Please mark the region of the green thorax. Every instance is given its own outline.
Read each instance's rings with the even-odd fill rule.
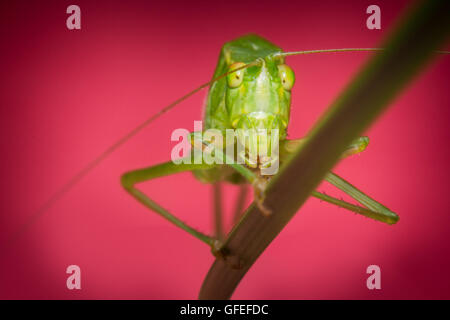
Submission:
[[[214,78],[228,72],[231,65],[236,62],[249,63],[261,58],[264,63],[244,69],[242,85],[236,88],[230,87],[227,83],[227,79],[223,78],[215,82],[209,90],[205,114],[205,129],[214,128],[221,130],[230,129],[245,129],[249,128],[262,129],[279,129],[280,139],[284,139],[289,119],[291,95],[290,91],[283,89],[279,74],[278,65],[283,64],[283,58],[274,58],[273,54],[283,52],[280,48],[261,37],[256,35],[246,35],[224,45],[221,51],[218,64],[214,74]]]

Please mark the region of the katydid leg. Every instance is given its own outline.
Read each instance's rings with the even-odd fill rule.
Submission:
[[[138,189],[134,186],[138,183],[173,174],[187,171],[191,171],[195,169],[207,168],[211,168],[211,165],[201,164],[176,164],[170,161],[165,163],[160,164],[146,168],[128,172],[122,175],[121,179],[121,183],[125,190],[146,207],[154,211],[178,227],[211,246],[214,244],[215,239],[195,229],[184,222],[152,200]]]
[[[331,172],[329,172],[324,179],[353,198],[365,207],[358,206],[336,198],[324,194],[314,190],[311,195],[322,200],[351,211],[382,222],[390,224],[395,224],[399,218],[396,214],[378,202],[371,198],[337,175]],[[353,141],[347,149],[343,153],[341,157],[344,158],[351,155],[359,153],[365,150],[369,142],[368,137],[359,137]],[[285,156],[292,153],[306,141],[306,139],[288,140],[284,143],[282,151]]]
[[[207,149],[210,153],[214,152],[217,158],[223,159],[224,163],[232,168],[246,179],[253,186],[255,198],[255,202],[258,206],[263,214],[268,215],[272,212],[268,208],[263,205],[264,197],[264,192],[267,180],[258,176],[251,170],[245,166],[238,163],[227,154],[223,152],[223,149],[217,148],[214,144],[199,138],[199,132],[192,132],[190,136],[192,146],[197,149],[202,148],[203,152]]]
[[[245,201],[247,197],[248,191],[248,185],[246,184],[241,184],[240,186],[239,184],[239,189],[237,197],[235,203],[233,219],[233,222],[236,224],[240,219],[244,211]]]
[[[214,219],[215,233],[215,237],[219,240],[223,240],[224,233],[223,230],[223,215],[222,194],[222,186],[220,182],[216,182],[213,184],[214,204]]]
[[[171,161],[149,167],[128,172],[121,176],[121,183],[125,190],[146,207],[154,211],[178,227],[211,246],[217,246],[217,239],[206,235],[191,227],[155,202],[139,190],[135,185],[142,182],[169,175],[182,172],[203,169],[209,169],[215,166],[214,164],[208,164],[204,163],[198,164],[189,164],[182,161],[180,164],[176,164]],[[230,164],[231,167],[248,179],[252,179],[254,177],[252,172],[240,164]],[[216,230],[217,236],[219,230],[218,221],[216,221]],[[215,152],[223,152],[220,150],[214,149]],[[222,229],[221,222],[220,220],[220,229]],[[191,155],[188,160],[192,160]],[[213,193],[218,193],[216,189]]]
[[[326,175],[325,180],[344,192],[366,207],[368,209],[349,204],[344,201],[335,199],[331,201],[322,197],[321,199],[334,204],[376,220],[389,224],[395,224],[399,219],[398,215],[380,203],[371,198],[342,178],[332,172],[330,172]],[[312,195],[316,197],[321,197],[320,195],[314,194]]]

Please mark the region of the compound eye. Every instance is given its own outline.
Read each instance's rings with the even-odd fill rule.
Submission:
[[[236,88],[240,86],[242,84],[244,76],[244,69],[233,72],[227,75],[227,83],[230,88]],[[238,62],[231,64],[228,70],[229,72],[239,68],[245,66],[245,63],[239,62]]]
[[[290,91],[292,88],[295,82],[295,75],[293,71],[290,67],[285,64],[280,64],[282,65],[278,65],[278,70],[282,85],[285,90]]]

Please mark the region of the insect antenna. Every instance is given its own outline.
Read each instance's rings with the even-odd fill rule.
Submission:
[[[256,60],[245,65],[227,72],[203,84],[179,98],[148,118],[144,121],[129,131],[111,145],[95,158],[86,165],[56,191],[44,204],[39,207],[29,219],[29,220],[19,227],[18,231],[7,241],[6,246],[13,244],[26,230],[44,214],[59,200],[66,194],[86,176],[109,156],[116,150],[154,121],[162,115],[201,90],[208,87],[217,81],[227,76],[227,75],[249,67],[259,65],[262,61]]]
[[[309,54],[322,53],[335,53],[356,52],[367,52],[382,51],[386,49],[382,48],[341,48],[339,49],[326,49],[310,50],[302,51],[282,52],[276,53],[273,55],[277,57],[279,56],[283,57],[297,55]],[[442,54],[450,54],[450,51],[438,50],[436,50],[435,53]]]

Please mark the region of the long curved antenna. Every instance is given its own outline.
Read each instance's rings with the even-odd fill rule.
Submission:
[[[119,139],[94,159],[85,166],[61,187],[41,206],[37,210],[19,229],[9,240],[6,245],[14,243],[26,230],[46,212],[60,199],[68,192],[83,178],[95,168],[117,149],[128,141],[143,129],[162,115],[193,95],[198,92],[230,74],[246,68],[258,65],[261,63],[258,59],[241,67],[234,69],[215,78],[201,85],[165,107],[135,127]]]
[[[280,56],[288,56],[305,54],[326,53],[330,53],[335,52],[333,53],[350,52],[365,52],[376,51],[380,51],[385,50],[382,48],[343,48],[339,49],[326,49],[312,50],[300,51],[284,52],[278,53],[275,55]]]
[[[289,56],[306,54],[325,53],[333,53],[354,52],[368,52],[381,51],[386,50],[383,48],[343,48],[339,49],[328,49],[310,50],[302,51],[282,52],[274,54],[274,56],[284,56],[282,57]],[[436,50],[435,53],[442,54],[450,54],[450,51],[438,50]]]

